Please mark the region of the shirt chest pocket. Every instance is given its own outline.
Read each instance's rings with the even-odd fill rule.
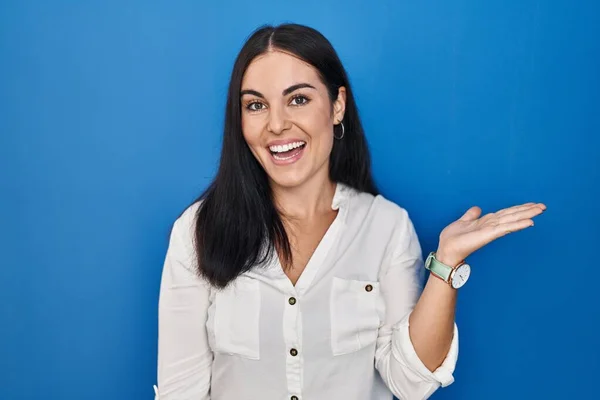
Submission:
[[[259,281],[250,278],[242,275],[237,278],[226,288],[215,293],[214,331],[216,351],[233,355],[237,355],[256,360],[259,360],[259,340],[260,292]]]
[[[353,280],[334,277],[332,283],[330,298],[331,344],[332,350],[334,356],[355,352],[374,343],[377,339],[380,320],[377,308],[380,288],[378,281]]]

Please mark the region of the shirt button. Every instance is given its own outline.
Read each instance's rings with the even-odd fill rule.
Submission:
[[[296,303],[296,299],[294,297],[290,297],[288,301],[290,305],[295,305]]]
[[[298,352],[295,348],[293,348],[290,350],[290,354],[293,356],[297,356]]]
[[[299,398],[298,397],[294,395],[295,396],[291,396],[290,400],[299,400]]]
[[[371,284],[367,284],[369,285],[366,285],[365,289],[367,292],[371,292],[373,290],[373,286]]]

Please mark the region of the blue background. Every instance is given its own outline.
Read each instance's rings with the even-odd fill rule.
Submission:
[[[383,194],[409,210],[426,252],[435,248],[440,230],[474,204],[489,212],[527,201],[544,201],[549,208],[533,228],[498,240],[471,256],[474,269],[470,283],[460,292],[457,318],[461,335],[461,351],[453,385],[434,394],[435,399],[556,399],[597,397],[595,388],[600,372],[598,270],[600,88],[600,3],[592,1],[387,1],[311,1],[295,2],[65,2],[0,2],[0,398],[5,399],[152,399],[155,380],[158,286],[171,223],[212,179],[218,162],[225,97],[231,65],[245,38],[260,24],[291,21],[310,25],[322,31],[335,46],[350,75],[372,150],[374,172]]]

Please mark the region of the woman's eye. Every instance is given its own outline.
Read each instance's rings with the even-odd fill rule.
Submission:
[[[304,96],[300,95],[296,96],[292,99],[292,105],[303,105],[307,103],[308,103],[309,99]]]
[[[251,111],[258,111],[262,110],[264,106],[262,103],[258,102],[251,102],[253,103],[249,103],[246,108]]]

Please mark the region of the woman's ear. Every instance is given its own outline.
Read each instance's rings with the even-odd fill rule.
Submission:
[[[333,119],[335,125],[339,124],[343,119],[345,111],[346,101],[346,88],[342,86],[338,89],[338,96],[333,105]]]

